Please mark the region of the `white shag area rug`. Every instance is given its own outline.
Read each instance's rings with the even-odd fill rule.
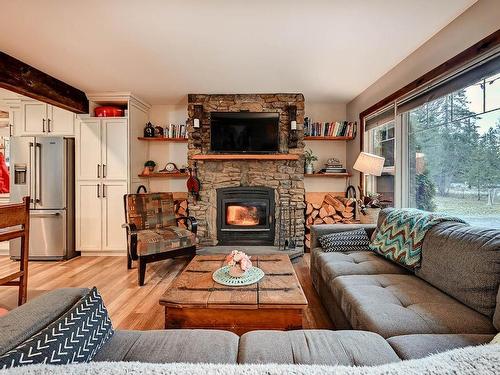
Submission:
[[[156,375],[314,375],[406,375],[489,375],[500,374],[500,344],[490,345],[481,346],[458,349],[443,353],[437,354],[421,359],[404,361],[380,366],[368,367],[327,366],[307,365],[279,365],[275,364],[255,365],[235,365],[191,364],[178,363],[170,364],[157,364],[133,362],[93,362],[84,364],[62,365],[32,365],[4,370],[0,371],[0,375],[32,375],[36,374],[57,375],[141,375],[149,374]]]

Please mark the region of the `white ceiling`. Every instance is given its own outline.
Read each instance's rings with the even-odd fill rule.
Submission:
[[[303,92],[308,101],[329,102],[348,102],[474,3],[474,0],[252,0],[94,0],[78,1],[56,0],[1,1],[0,45],[1,50],[85,91],[131,91],[153,104],[174,104],[183,101],[188,93]]]

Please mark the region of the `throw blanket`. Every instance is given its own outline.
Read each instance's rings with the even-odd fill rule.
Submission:
[[[398,209],[390,211],[376,232],[375,238],[370,245],[370,249],[390,260],[400,264],[407,268],[414,269],[420,266],[422,245],[427,231],[437,224],[446,221],[465,222],[458,218],[436,213],[431,213],[415,209]]]
[[[496,374],[500,373],[500,345],[494,344],[458,349],[430,356],[422,359],[405,361],[378,366],[368,367],[329,366],[311,365],[278,365],[274,364],[254,365],[179,364],[153,364],[134,362],[95,362],[83,364],[67,365],[32,365],[4,370],[0,370],[0,375],[33,375],[37,374],[52,375],[143,375],[147,374],[162,375],[318,375],[420,375],[469,375]]]

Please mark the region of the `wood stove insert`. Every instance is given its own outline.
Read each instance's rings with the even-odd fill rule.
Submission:
[[[275,193],[274,189],[265,187],[231,187],[225,188],[217,189],[217,227],[218,243],[221,245],[274,245],[275,235],[275,226],[274,222],[275,210]]]

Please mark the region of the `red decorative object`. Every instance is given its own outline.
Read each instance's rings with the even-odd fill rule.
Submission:
[[[103,106],[99,107],[95,107],[95,116],[98,117],[122,117],[124,114],[124,110],[120,108],[112,106]]]

